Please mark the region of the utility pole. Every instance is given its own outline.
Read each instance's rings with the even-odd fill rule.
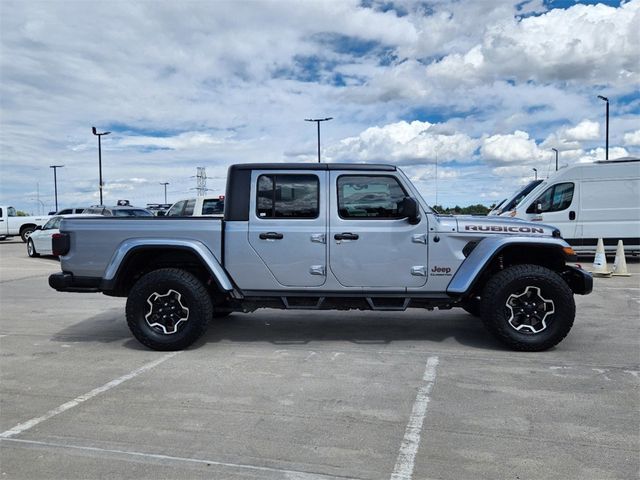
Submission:
[[[54,182],[55,202],[55,210],[57,213],[58,209],[58,204],[57,183],[57,168],[62,168],[65,166],[63,165],[51,165],[50,168],[52,168],[54,172]]]
[[[552,149],[555,153],[555,170],[558,171],[558,150],[556,148],[552,148]]]
[[[321,161],[320,152],[320,122],[328,121],[333,119],[333,117],[326,117],[328,118],[316,119],[304,119],[305,121],[310,122],[316,122],[317,124],[317,151],[318,163],[322,162]]]
[[[166,205],[167,201],[167,184],[168,186],[169,182],[159,182],[161,183],[159,184],[164,186],[164,202]]]
[[[598,94],[598,98],[606,102],[606,141],[605,160],[609,160],[609,99],[606,97],[599,95]]]
[[[92,133],[98,137],[98,144],[99,150],[98,148],[99,158],[99,187],[100,205],[103,205],[103,186],[102,173],[101,150],[101,136],[110,134],[110,131],[99,133],[97,132],[96,127],[92,127]]]

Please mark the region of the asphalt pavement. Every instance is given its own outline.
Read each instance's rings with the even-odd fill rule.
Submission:
[[[18,241],[0,242],[0,467],[2,479],[91,479],[95,478],[320,479],[627,479],[640,477],[640,263],[629,258],[631,277],[595,278],[594,294],[576,297],[577,319],[569,336],[553,350],[534,354],[507,351],[486,332],[480,321],[461,310],[388,312],[317,312],[262,310],[249,314],[236,314],[212,324],[207,334],[189,350],[175,353],[151,352],[133,339],[124,321],[124,299],[94,294],[58,293],[48,287],[47,276],[60,270],[57,258],[27,258],[25,245]]]

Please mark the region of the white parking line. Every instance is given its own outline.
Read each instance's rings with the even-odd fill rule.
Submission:
[[[78,405],[127,381],[157,366],[181,352],[172,352],[157,359],[129,373],[111,381],[84,394],[51,410],[43,415],[29,420],[1,433],[0,438],[9,438],[30,429],[36,425]]]
[[[297,480],[321,480],[340,479],[357,480],[356,477],[339,476],[284,469],[254,465],[230,463],[207,459],[203,459],[180,457],[140,452],[112,449],[106,449],[94,447],[63,444],[31,440],[4,438],[3,441],[14,442],[29,445],[77,450],[109,454],[113,454],[146,458],[152,460],[195,463],[200,464],[213,465],[238,469],[285,474],[289,478],[294,478]]]
[[[433,356],[428,358],[424,375],[423,376],[423,384],[418,391],[400,448],[395,467],[390,480],[412,480],[415,458],[418,450],[421,438],[421,432],[426,414],[428,404],[430,400],[430,394],[436,379],[436,370],[439,360],[437,356]]]

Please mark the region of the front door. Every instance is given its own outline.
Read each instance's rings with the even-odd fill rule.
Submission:
[[[326,241],[327,217],[326,196],[322,189],[326,184],[326,172],[305,172],[277,173],[254,171],[252,177],[254,196],[249,224],[249,243],[280,285],[290,287],[310,287],[324,285],[326,277]]]
[[[397,289],[423,286],[427,280],[427,219],[423,214],[419,223],[413,225],[398,213],[398,205],[408,194],[397,177],[389,174],[346,174],[331,170],[330,175],[331,214],[328,240],[331,271],[341,285],[351,287],[375,287]]]
[[[550,186],[531,204],[527,210],[527,214],[532,215],[531,220],[537,221],[557,227],[561,232],[562,237],[574,245],[577,245],[576,232],[580,214],[579,201],[579,185],[572,182],[564,182]]]

